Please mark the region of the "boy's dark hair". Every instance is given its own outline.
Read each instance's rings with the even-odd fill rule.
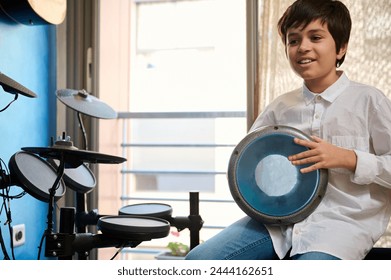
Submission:
[[[287,40],[287,32],[289,28],[297,28],[301,26],[304,28],[313,21],[320,19],[322,24],[327,24],[328,29],[334,40],[336,45],[337,54],[344,45],[348,44],[351,30],[351,20],[349,11],[345,5],[339,1],[329,0],[297,0],[288,8],[278,22],[278,30],[285,47]],[[343,62],[345,58],[345,54],[341,59],[336,61],[336,66],[339,67]]]

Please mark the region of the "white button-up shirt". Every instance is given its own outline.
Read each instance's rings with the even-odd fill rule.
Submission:
[[[318,251],[330,254],[343,259],[362,259],[386,230],[391,214],[391,102],[383,93],[376,88],[350,81],[343,72],[339,79],[321,94],[313,94],[305,85],[301,88],[277,97],[260,115],[256,120],[251,130],[268,125],[286,125],[294,127],[309,135],[315,135],[335,145],[345,148],[354,150],[357,156],[357,165],[354,173],[344,169],[337,168],[328,170],[328,184],[326,193],[320,204],[311,215],[302,221],[291,226],[267,226],[272,238],[275,250],[279,257],[283,258],[291,248],[291,255],[314,251]]]

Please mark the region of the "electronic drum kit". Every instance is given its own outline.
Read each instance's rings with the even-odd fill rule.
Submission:
[[[91,249],[99,248],[114,247],[118,248],[138,246],[141,242],[168,236],[171,226],[175,227],[180,231],[186,228],[190,229],[191,249],[199,244],[199,232],[203,224],[198,207],[198,192],[190,193],[190,215],[186,217],[172,217],[172,209],[170,205],[159,203],[145,203],[125,206],[120,209],[117,215],[100,215],[96,209],[86,213],[85,208],[85,195],[95,189],[96,179],[93,172],[89,169],[88,164],[92,163],[103,164],[119,164],[125,162],[124,158],[76,148],[68,136],[64,135],[49,147],[24,147],[10,158],[8,165],[10,174],[1,174],[0,179],[0,189],[15,185],[22,187],[24,191],[39,200],[48,203],[47,228],[43,236],[46,240],[45,257],[56,257],[60,259],[72,259],[74,254],[78,253],[80,259],[86,259]],[[63,103],[78,113],[80,127],[86,137],[80,114],[84,114],[95,118],[108,119],[116,118],[117,114],[112,108],[84,90],[75,90],[63,89],[56,92],[57,98]],[[59,231],[54,230],[54,204],[63,197],[68,187],[77,193],[76,207],[65,207],[60,209]],[[11,93],[24,95],[28,97],[37,97],[34,93],[1,73],[0,82],[4,89]],[[89,233],[85,228],[89,225],[95,225],[101,233]]]

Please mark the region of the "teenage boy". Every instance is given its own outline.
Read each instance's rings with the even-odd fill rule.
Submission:
[[[293,165],[310,164],[299,170],[304,173],[323,168],[328,169],[328,183],[326,193],[320,204],[315,211],[302,221],[292,225],[282,226],[264,225],[246,216],[210,239],[196,247],[188,254],[187,259],[280,259],[287,257],[294,259],[363,259],[376,242],[386,230],[391,214],[391,102],[383,93],[374,87],[351,81],[344,72],[337,70],[344,60],[347,51],[351,27],[351,21],[348,9],[340,1],[324,0],[298,0],[289,7],[279,21],[278,30],[286,49],[286,55],[294,72],[303,79],[303,87],[277,97],[261,114],[255,121],[251,130],[267,125],[286,125],[294,127],[312,136],[314,141],[294,140],[297,144],[310,148],[306,151],[289,157]]]

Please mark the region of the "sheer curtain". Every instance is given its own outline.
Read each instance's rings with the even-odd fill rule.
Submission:
[[[347,55],[344,63],[341,67],[351,80],[372,85],[379,88],[391,99],[391,60],[391,15],[391,5],[389,0],[341,0],[350,10],[353,26]],[[299,87],[302,83],[301,79],[292,72],[286,57],[284,48],[277,31],[277,21],[286,9],[295,0],[257,0],[258,12],[258,70],[256,83],[258,87],[256,91],[258,94],[254,112],[261,112],[267,104],[279,95]],[[378,242],[379,246],[391,247],[391,225],[389,230]]]
[[[285,50],[277,31],[277,22],[285,10],[294,1],[290,0],[259,0],[258,13],[259,11],[259,24],[258,28],[259,32],[258,40],[258,63],[259,79],[258,83],[259,101],[259,107],[258,111],[261,112],[267,104],[279,95],[296,88],[301,85],[301,80],[291,70],[285,54]]]

